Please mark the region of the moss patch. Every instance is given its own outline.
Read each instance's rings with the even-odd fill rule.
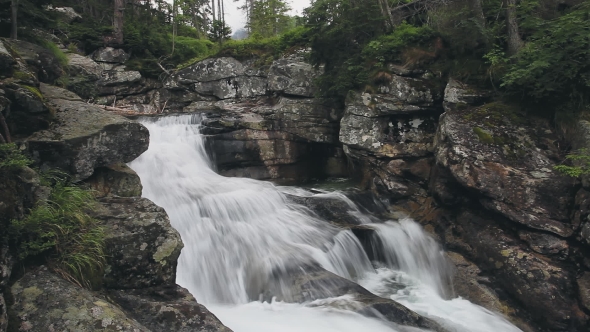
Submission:
[[[42,94],[38,88],[26,85],[22,85],[22,87],[28,90],[38,97],[40,100],[44,100],[44,98]]]
[[[482,129],[478,127],[474,127],[473,130],[473,132],[477,135],[479,140],[483,143],[489,144],[493,144],[494,142],[494,137],[489,133]]]
[[[21,71],[15,70],[12,76],[14,78],[18,80],[27,80],[34,79],[33,75],[29,73]]]

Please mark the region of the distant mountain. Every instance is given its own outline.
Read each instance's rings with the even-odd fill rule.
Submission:
[[[232,39],[236,40],[240,40],[248,38],[249,35],[247,30],[243,28],[239,28],[241,29],[236,30],[231,37]]]

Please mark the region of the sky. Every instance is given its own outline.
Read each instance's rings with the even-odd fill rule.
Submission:
[[[238,2],[234,2],[234,0],[224,0],[225,15],[226,23],[231,27],[233,32],[245,26],[246,20],[245,15],[243,11],[236,8],[243,6],[244,0],[239,0]],[[286,0],[286,1],[292,9],[289,13],[289,15],[301,15],[304,9],[310,5],[310,0]],[[174,0],[166,0],[170,3]]]

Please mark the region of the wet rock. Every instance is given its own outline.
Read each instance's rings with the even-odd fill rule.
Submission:
[[[142,190],[142,185],[139,176],[130,168],[124,164],[114,164],[104,167],[97,168],[92,176],[85,181],[95,191],[97,196],[100,197],[111,196],[111,195],[123,197],[137,197],[141,196]]]
[[[304,62],[302,57],[298,56],[292,56],[294,57],[285,58],[274,61],[269,70],[268,79],[269,90],[284,94],[305,97],[313,97],[316,89],[313,83],[314,78],[318,76],[319,72],[313,68],[310,64]]]
[[[28,272],[12,286],[11,292],[15,302],[10,308],[11,328],[20,331],[77,331],[82,332],[105,331],[148,332],[151,331],[134,320],[129,318],[122,310],[87,290],[81,288],[60,278],[43,267],[37,270]]]
[[[93,214],[105,227],[107,234],[105,239],[107,252],[107,265],[105,269],[104,283],[107,288],[116,289],[132,289],[163,285],[175,285],[177,260],[183,245],[178,232],[172,227],[165,211],[147,199],[136,197],[127,198],[117,197],[100,198],[100,206]]]
[[[300,204],[308,208],[324,220],[341,226],[348,227],[352,225],[360,225],[361,222],[353,213],[357,211],[355,206],[339,197],[335,197],[330,195],[326,195],[316,194],[318,195],[308,196],[288,195],[288,198],[295,203]]]
[[[53,83],[64,73],[61,65],[59,61],[51,51],[38,45],[23,41],[15,40],[4,40],[11,48],[15,50],[18,54],[26,63],[31,71],[33,71],[38,80],[45,83]]]
[[[194,297],[185,289],[177,285],[163,287],[154,287],[142,289],[137,289],[121,291],[110,291],[109,296],[124,310],[132,317],[145,326],[154,332],[166,332],[170,331],[181,332],[231,332],[231,330],[223,325],[217,318],[202,305],[197,303]]]
[[[41,85],[41,91],[44,95],[47,103],[56,110],[55,121],[49,129],[37,132],[27,139],[29,149],[33,156],[41,161],[43,165],[64,169],[73,175],[75,179],[85,179],[92,175],[95,168],[122,162],[128,162],[134,159],[147,149],[149,141],[149,132],[144,126],[84,102],[76,95],[63,89],[47,85]]]
[[[556,163],[552,157],[552,150],[537,144],[544,135],[553,136],[552,132],[541,123],[531,126],[529,119],[525,120],[517,110],[499,103],[494,103],[471,109],[449,111],[441,116],[434,143],[437,164],[447,169],[455,180],[465,189],[477,193],[480,203],[487,209],[501,214],[514,222],[536,229],[553,233],[563,237],[571,236],[577,226],[572,224],[568,215],[568,208],[573,198],[568,195],[547,196],[547,193],[568,193],[571,186],[570,180],[552,169]]]
[[[309,266],[299,267],[295,270],[290,270],[286,272],[289,276],[285,284],[290,286],[288,293],[284,294],[284,300],[290,302],[303,302],[346,295],[353,295],[355,302],[352,308],[347,308],[368,316],[374,316],[386,319],[397,324],[429,329],[433,331],[438,331],[442,332],[447,331],[437,323],[429,319],[419,315],[400,304],[392,300],[376,296],[361,286],[347,279],[340,277],[317,266]]]
[[[536,253],[521,244],[521,241],[500,228],[497,221],[486,219],[468,212],[464,212],[457,217],[457,223],[461,229],[454,231],[471,249],[465,253],[469,258],[478,263],[480,268],[493,277],[496,285],[518,302],[523,304],[531,314],[536,324],[553,331],[563,331],[575,326],[579,328],[584,325],[588,317],[582,313],[578,307],[573,286],[573,278],[567,268]],[[444,242],[453,243],[452,239],[446,238]]]
[[[105,47],[97,50],[91,55],[92,59],[97,62],[114,63],[121,64],[125,62],[129,59],[130,55],[125,52],[125,51],[121,49],[117,49],[110,47]]]

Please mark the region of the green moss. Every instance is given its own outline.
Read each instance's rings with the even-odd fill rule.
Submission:
[[[474,127],[473,130],[473,131],[478,137],[481,142],[488,144],[493,144],[494,142],[494,137],[490,134],[482,129],[478,127]]]
[[[22,153],[14,143],[10,143],[8,144],[0,144],[0,171],[13,170],[22,168],[31,164],[33,162]]]
[[[32,74],[25,72],[16,70],[13,74],[12,77],[18,80],[27,80],[35,78],[32,75]]]
[[[44,98],[42,94],[38,88],[26,85],[22,85],[22,87],[28,90],[38,97],[40,100],[44,100]]]

